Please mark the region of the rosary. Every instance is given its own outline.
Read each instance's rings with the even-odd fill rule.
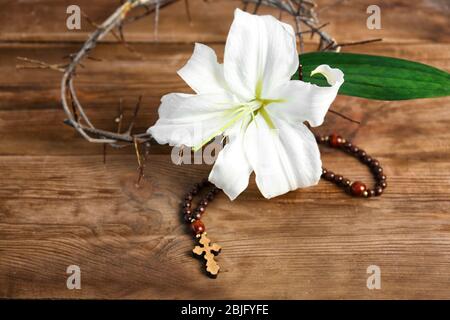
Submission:
[[[189,224],[198,243],[193,249],[193,253],[198,256],[203,257],[206,262],[206,271],[209,276],[216,277],[220,269],[214,257],[220,252],[221,248],[218,244],[212,244],[207,235],[205,226],[201,219],[209,203],[213,201],[215,197],[221,190],[212,184],[206,179],[199,183],[196,183],[192,189],[187,193],[184,199],[182,212],[185,222]],[[328,136],[316,136],[316,139],[319,144],[327,145],[330,147],[339,149],[357,158],[362,163],[369,167],[375,179],[375,183],[373,188],[368,188],[363,182],[357,181],[353,181],[324,168],[322,170],[322,178],[328,181],[332,182],[352,196],[368,198],[381,195],[387,186],[386,177],[380,164],[379,161],[368,155],[366,152],[335,133]],[[192,202],[193,198],[199,194],[205,188],[211,188],[199,202],[197,207],[193,209]]]

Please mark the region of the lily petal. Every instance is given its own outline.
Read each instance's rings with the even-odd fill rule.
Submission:
[[[217,62],[217,57],[213,49],[203,44],[195,43],[194,51],[190,59],[183,68],[178,71],[179,76],[197,93],[201,94],[204,93],[211,93],[220,92],[227,89],[227,87],[223,72],[223,66]]]
[[[228,136],[229,141],[219,154],[209,176],[209,181],[215,184],[218,188],[222,189],[227,196],[232,200],[233,200],[242,192],[247,188],[249,181],[249,177],[252,171],[252,169],[245,155],[243,144],[243,136],[239,129],[234,131],[234,134]]]
[[[314,127],[322,124],[327,111],[334,100],[340,87],[344,81],[344,75],[341,70],[331,68],[327,65],[319,65],[311,74],[320,73],[324,75],[331,87],[320,87],[314,84],[309,83],[297,80],[292,80],[285,84],[271,91],[268,98],[277,98],[277,101],[268,105],[267,109],[271,111],[273,115],[284,120],[297,123],[307,121]]]
[[[270,129],[265,121],[259,114],[249,126],[246,132],[244,142],[247,158],[256,174],[256,182],[259,189],[265,198],[271,198],[301,187],[307,187],[317,184],[320,178],[322,172],[320,155],[317,143],[312,133],[304,124],[300,123],[295,125],[279,119],[273,118],[275,124],[277,129]]]
[[[297,55],[295,34],[291,26],[281,22],[271,16],[255,16],[237,9],[226,43],[224,59],[224,75],[230,89],[244,101],[248,101],[255,98],[261,98],[268,89],[273,86],[278,86],[288,81],[297,70],[299,61]]]
[[[169,94],[162,97],[159,109],[159,118],[155,125],[149,128],[147,132],[160,144],[164,144],[168,143],[172,146],[179,146],[183,145],[193,147],[205,142],[205,139],[213,139],[214,135],[221,128],[232,118],[230,108],[234,105],[233,98],[230,94],[221,93],[194,95],[175,93]]]

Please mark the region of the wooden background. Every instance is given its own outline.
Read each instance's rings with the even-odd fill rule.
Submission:
[[[107,162],[103,164],[101,146],[88,143],[63,123],[64,115],[59,102],[59,74],[51,70],[15,70],[16,56],[24,56],[59,64],[67,54],[76,51],[92,28],[83,20],[82,31],[69,31],[65,28],[66,6],[77,3],[94,21],[101,22],[117,7],[116,1],[58,1],[54,0],[18,1],[0,0],[0,297],[31,298],[160,298],[212,299],[219,298],[269,299],[358,298],[450,298],[450,98],[393,102],[373,101],[339,96],[332,108],[361,121],[361,125],[352,124],[329,113],[320,133],[338,132],[359,144],[381,161],[389,178],[389,186],[384,197],[368,200],[351,198],[329,183],[321,181],[318,186],[292,192],[269,201],[261,196],[254,183],[233,203],[221,194],[209,208],[204,219],[212,239],[224,247],[218,258],[222,271],[215,281],[203,275],[201,262],[191,257],[193,242],[179,219],[180,198],[190,186],[207,175],[210,167],[198,165],[172,165],[168,148],[155,146],[147,164],[145,181],[139,188],[135,187],[137,163],[132,149],[117,151],[108,149]],[[154,35],[151,17],[126,28],[126,37],[145,58],[140,61],[110,38],[93,53],[101,62],[87,61],[76,82],[82,102],[88,106],[88,113],[98,128],[113,129],[119,99],[123,98],[130,112],[139,94],[145,95],[137,130],[143,130],[156,121],[160,95],[170,92],[190,90],[175,73],[189,58],[195,41],[208,43],[222,56],[226,34],[231,22],[233,9],[240,4],[235,0],[191,1],[193,23],[187,21],[182,2],[163,9],[158,39]],[[327,29],[339,42],[383,37],[385,42],[345,49],[351,51],[408,58],[450,71],[450,4],[447,0],[381,1],[382,30],[366,29],[366,8],[373,0],[345,1],[319,1],[321,22],[331,22]],[[324,165],[355,179],[372,179],[366,168],[343,154],[323,149]],[[81,266],[82,290],[66,289],[66,268],[73,264]],[[382,273],[382,290],[367,290],[368,265],[379,265]]]

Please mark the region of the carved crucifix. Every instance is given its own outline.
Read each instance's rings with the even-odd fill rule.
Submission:
[[[214,256],[220,252],[221,248],[218,244],[214,244],[210,245],[211,241],[206,237],[206,233],[202,233],[199,240],[200,246],[194,246],[193,253],[200,256],[203,256],[206,261],[206,270],[211,276],[216,277],[220,269],[220,268],[216,261],[215,262]]]

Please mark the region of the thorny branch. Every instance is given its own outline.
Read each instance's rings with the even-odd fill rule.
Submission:
[[[304,52],[304,35],[309,33],[311,38],[316,34],[319,38],[319,42],[317,51],[340,51],[342,47],[346,46],[363,44],[372,42],[381,41],[381,39],[372,39],[340,44],[326,32],[322,29],[329,24],[328,23],[320,25],[317,13],[317,4],[312,0],[241,0],[244,4],[244,9],[248,10],[249,4],[254,4],[254,8],[253,13],[257,13],[261,5],[272,7],[277,9],[281,12],[286,12],[294,18],[296,33],[299,40],[300,52]],[[304,27],[306,30],[302,31]]]
[[[87,59],[99,60],[90,56],[91,52],[104,37],[110,33],[129,50],[139,58],[140,56],[125,40],[123,33],[123,26],[154,13],[155,33],[157,33],[160,9],[180,0],[125,0],[115,12],[101,24],[96,24],[85,15],[86,20],[97,29],[91,34],[78,52],[69,56],[70,60],[67,64],[49,64],[40,61],[19,57],[18,59],[33,65],[18,65],[17,68],[43,68],[55,70],[63,73],[61,84],[61,98],[62,106],[68,118],[64,122],[72,127],[89,142],[108,144],[117,148],[129,145],[135,145],[140,170],[142,169],[141,156],[138,148],[143,142],[148,148],[151,137],[146,133],[133,133],[134,124],[138,114],[141,98],[137,104],[130,125],[126,131],[122,133],[123,115],[122,100],[119,106],[119,114],[116,119],[117,125],[117,130],[113,132],[96,128],[89,119],[85,112],[83,107],[78,98],[74,83],[77,67],[83,67],[82,60]],[[328,33],[323,30],[327,24],[320,24],[316,12],[317,4],[312,0],[242,0],[245,10],[249,10],[249,3],[254,5],[253,12],[257,13],[261,6],[266,6],[278,9],[280,13],[285,12],[293,17],[295,24],[301,53],[304,49],[304,36],[308,34],[312,37],[318,34],[319,42],[317,50],[322,51],[339,51],[340,47],[367,43],[382,40],[376,39],[338,44]],[[184,0],[186,13],[190,22],[191,16],[188,0]],[[139,8],[145,9],[140,14],[130,15],[131,11]]]

